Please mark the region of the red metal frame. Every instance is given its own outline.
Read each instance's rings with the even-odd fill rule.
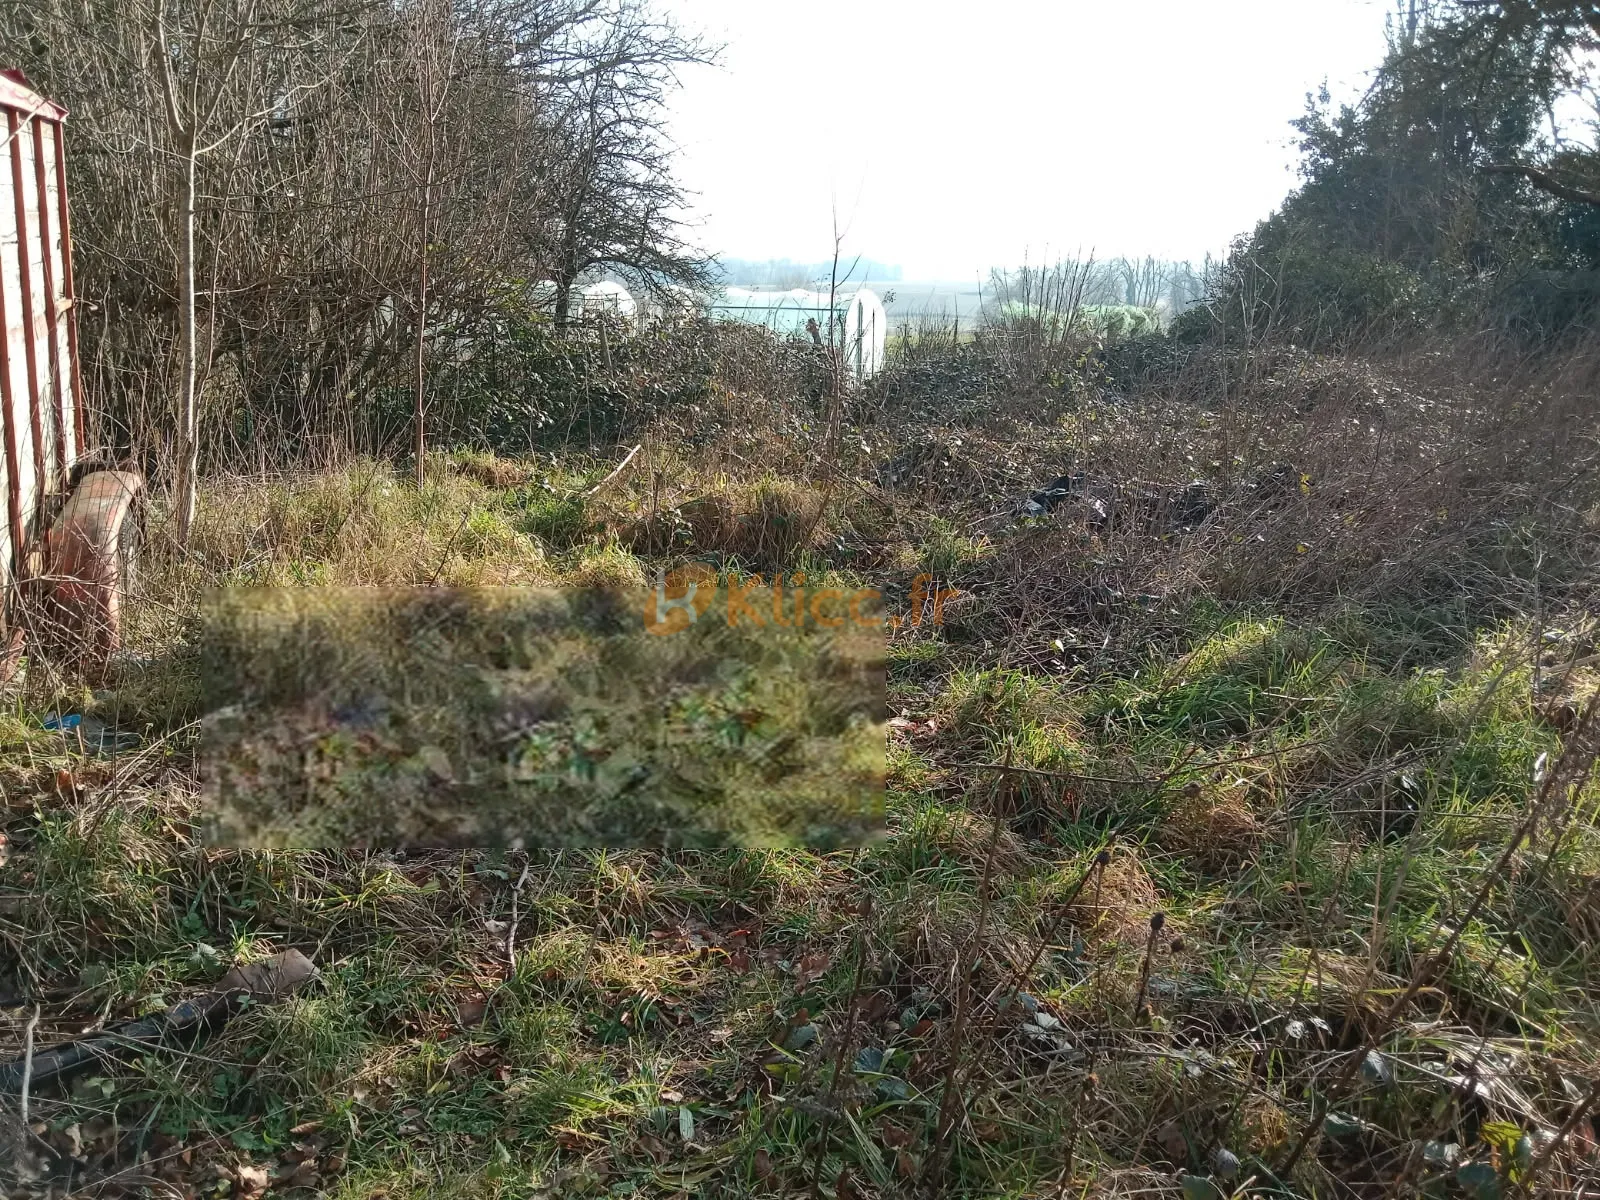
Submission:
[[[24,544],[16,437],[11,417],[15,409],[11,377],[9,337],[0,335],[0,424],[3,428],[5,457],[7,470],[7,506],[13,558],[19,565],[26,562],[21,550]],[[6,309],[4,288],[0,286],[0,332],[9,329],[9,320]]]
[[[77,301],[74,281],[69,202],[65,170],[65,152],[62,120],[67,112],[60,108],[61,117],[53,123],[57,192],[61,221],[61,254],[63,266],[63,301],[67,318],[69,360],[74,418],[74,457],[82,454],[85,447],[85,403],[81,379],[78,342]]]
[[[9,176],[0,164],[0,188],[10,182],[14,203],[16,291],[8,296],[13,262],[10,249],[0,260],[0,432],[3,436],[10,552],[11,583],[47,583],[38,595],[49,598],[62,625],[78,634],[101,667],[121,642],[121,593],[126,583],[122,532],[144,487],[140,476],[128,472],[96,471],[77,483],[46,530],[47,501],[64,491],[85,448],[85,401],[81,377],[63,131],[66,109],[36,94],[18,71],[0,70],[0,107],[5,113],[0,146],[9,157]],[[9,677],[21,657],[23,628],[8,628],[10,595],[0,596],[0,678]],[[32,439],[33,481],[24,490],[19,460],[24,401]],[[24,147],[31,147],[33,158],[31,180],[22,160]],[[47,143],[54,154],[54,179],[44,159]],[[47,455],[45,436],[54,430],[54,453]],[[72,407],[72,437],[67,437],[69,387]],[[43,354],[37,345],[41,335],[47,340]],[[65,362],[62,347],[63,317],[65,321]],[[19,341],[25,363],[17,363]],[[42,565],[43,579],[32,578]]]
[[[26,189],[22,161],[20,131],[33,129],[32,121],[21,121],[15,109],[7,111],[8,145],[11,168],[19,257],[19,273],[21,304],[20,323],[25,335],[24,346],[26,372],[29,391],[29,416],[36,481],[42,495],[53,491],[45,467],[37,347],[38,327],[33,300],[32,275],[32,246],[40,240],[41,257],[49,252],[40,239],[30,239],[26,205]]]
[[[44,250],[42,258],[49,373],[51,392],[56,404],[57,429],[55,462],[58,485],[64,485],[67,478],[68,465],[66,441],[67,413],[60,361],[59,312],[55,299],[56,293],[47,180],[44,162],[44,120],[35,116],[33,123],[33,139],[39,237]],[[56,154],[60,154],[60,141],[53,137],[52,141]]]
[[[0,413],[7,476],[6,497],[14,579],[27,577],[39,512],[23,510],[66,487],[72,465],[84,450],[84,401],[79,365],[63,131],[66,108],[35,93],[21,72],[0,69],[0,108],[5,111],[3,147],[8,158],[17,234],[17,310],[0,290]],[[24,497],[20,473],[21,403],[26,400],[35,484]],[[13,378],[18,340],[22,342],[26,396],[16,394],[24,381]],[[24,146],[32,147],[32,180],[28,179],[22,158]],[[53,423],[56,447],[48,462],[45,438]],[[54,155],[54,180],[44,159],[47,140]],[[68,445],[68,389],[71,393],[73,434]],[[61,322],[66,317],[66,362],[62,362]],[[59,281],[52,235],[60,234]],[[46,337],[46,353],[39,354],[38,337]],[[28,207],[30,192],[36,204],[31,220]]]
[[[66,118],[69,111],[62,106],[41,96],[34,91],[21,71],[10,68],[0,69],[0,107],[24,112],[30,117],[38,115],[49,121],[60,122]]]

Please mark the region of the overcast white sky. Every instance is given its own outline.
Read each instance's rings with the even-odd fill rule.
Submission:
[[[686,71],[672,126],[683,151],[681,177],[699,196],[700,240],[708,250],[740,257],[821,260],[831,252],[831,211],[847,226],[846,250],[903,266],[908,279],[971,279],[988,267],[1085,250],[1194,259],[1221,248],[1278,204],[1295,182],[1291,119],[1303,112],[1305,95],[1327,81],[1335,96],[1357,94],[1383,54],[1384,19],[1392,0],[985,0],[665,0],[684,23],[728,44],[721,68]]]

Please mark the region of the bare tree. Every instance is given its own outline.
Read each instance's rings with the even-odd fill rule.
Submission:
[[[574,56],[583,66],[557,91],[558,116],[551,145],[556,157],[549,177],[553,195],[550,259],[556,321],[564,327],[570,317],[572,289],[586,274],[610,271],[648,292],[659,292],[668,284],[700,285],[706,281],[709,261],[690,245],[683,222],[689,199],[672,173],[672,149],[665,132],[666,102],[681,66],[713,62],[718,49],[684,33],[639,0],[621,0],[606,8],[598,39],[587,22],[574,27]]]
[[[418,269],[415,306],[415,481],[419,489],[425,482],[426,424],[426,348],[428,297],[428,263],[437,151],[441,123],[446,114],[457,41],[446,0],[419,0],[415,10],[414,45],[418,103],[422,143],[418,209]]]
[[[192,21],[172,20],[163,0],[154,0],[151,25],[168,132],[180,174],[180,200],[177,219],[180,354],[179,440],[175,503],[178,541],[186,543],[195,512],[198,463],[196,272],[195,252],[197,171],[199,160],[239,132],[250,118],[243,114],[226,129],[217,131],[213,125],[237,75],[251,39],[256,18],[256,0],[233,0],[228,8],[207,0],[192,14]],[[255,97],[244,96],[246,110]]]
[[[74,4],[0,4],[0,38],[38,85],[73,109],[74,229],[81,291],[93,309],[83,328],[85,368],[115,448],[157,476],[169,470],[184,523],[193,512],[193,479],[208,466],[269,466],[415,448],[419,465],[427,446],[429,362],[490,331],[534,279],[563,278],[569,291],[582,273],[616,269],[648,286],[694,277],[702,262],[683,237],[683,207],[661,121],[676,66],[709,58],[708,49],[655,16],[643,0],[252,0],[75,0]],[[179,420],[152,407],[147,397],[176,396]]]

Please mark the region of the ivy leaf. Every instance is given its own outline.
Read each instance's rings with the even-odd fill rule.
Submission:
[[[1535,1154],[1535,1141],[1533,1135],[1524,1133],[1515,1143],[1511,1154],[1518,1172],[1526,1172],[1532,1165]]]
[[[1485,1145],[1496,1147],[1507,1152],[1511,1151],[1524,1135],[1524,1131],[1515,1123],[1504,1121],[1489,1121],[1480,1126],[1480,1136]]]
[[[886,1077],[876,1081],[874,1092],[881,1101],[906,1101],[909,1097],[909,1087],[905,1080],[893,1077]]]
[[[1329,1112],[1323,1120],[1323,1132],[1335,1140],[1351,1140],[1369,1131],[1370,1127],[1367,1123],[1353,1116],[1336,1112]]]
[[[802,1051],[818,1040],[819,1032],[815,1024],[807,1023],[796,1026],[790,1031],[783,1044],[785,1049],[791,1051]]]
[[[1456,1172],[1456,1180],[1463,1189],[1477,1200],[1501,1200],[1501,1185],[1499,1175],[1490,1163],[1478,1161],[1464,1163]]]
[[[1181,1178],[1181,1187],[1186,1200],[1226,1200],[1226,1194],[1209,1176],[1186,1175]]]

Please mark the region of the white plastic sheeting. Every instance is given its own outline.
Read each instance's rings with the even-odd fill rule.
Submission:
[[[641,296],[638,301],[642,312],[650,319],[670,320],[703,313],[707,307],[706,295],[682,284],[666,284],[654,293]]]
[[[726,288],[714,295],[708,307],[711,317],[763,325],[782,335],[807,336],[809,322],[816,321],[818,335],[827,343],[831,331],[834,342],[843,345],[846,363],[857,378],[868,378],[883,366],[888,330],[887,316],[880,298],[867,288],[839,292],[830,297],[828,293],[796,289],[784,291]]]
[[[631,324],[638,316],[638,306],[634,298],[624,285],[610,281],[575,285],[569,298],[569,315],[575,318],[585,316],[614,315]],[[532,285],[528,293],[529,300],[535,307],[553,311],[557,292],[557,285],[551,280],[542,280]]]
[[[576,289],[577,297],[574,307],[584,315],[615,315],[631,323],[637,315],[637,303],[626,287],[619,283],[608,281],[603,281],[580,286]]]

